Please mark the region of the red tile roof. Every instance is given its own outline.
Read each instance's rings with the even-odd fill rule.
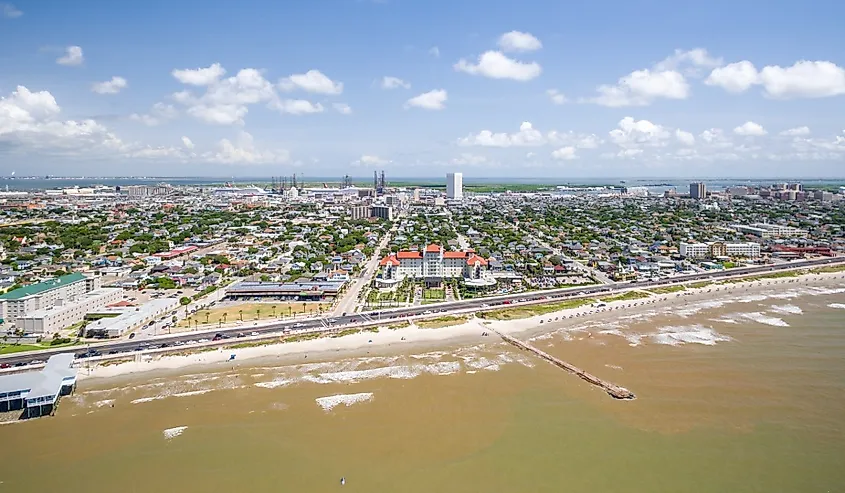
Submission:
[[[385,257],[380,261],[379,265],[381,266],[385,266],[389,264],[396,266],[400,265],[400,263],[396,256],[392,255],[390,256]]]
[[[430,244],[425,248],[426,253],[439,253],[441,248],[439,245],[434,244]]]
[[[420,252],[404,251],[400,251],[395,255],[399,259],[421,259],[424,255]]]
[[[478,255],[473,255],[467,259],[467,264],[469,265],[473,265],[477,262],[482,266],[486,266],[488,265],[488,261],[482,257]]]
[[[446,251],[448,252],[444,252],[444,258],[462,259],[467,257],[469,253],[470,252],[458,251]]]

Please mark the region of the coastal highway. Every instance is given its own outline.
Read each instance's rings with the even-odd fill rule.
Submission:
[[[468,309],[487,310],[528,303],[540,303],[553,300],[587,298],[600,294],[606,296],[632,288],[638,289],[701,281],[714,281],[722,279],[796,269],[820,267],[828,265],[845,263],[845,256],[819,259],[794,261],[776,265],[757,266],[679,276],[663,280],[647,281],[634,283],[626,282],[547,290],[449,302],[428,305],[398,308],[331,318],[322,318],[280,322],[251,327],[247,325],[217,330],[162,335],[142,341],[132,340],[109,341],[82,346],[0,356],[0,364],[7,365],[27,364],[36,360],[42,362],[52,354],[71,352],[81,355],[90,349],[98,351],[103,355],[155,349],[151,346],[169,347],[203,339],[211,339],[217,332],[232,338],[227,342],[234,343],[238,334],[264,336],[289,330],[295,333],[335,330],[353,325],[372,325],[379,322],[418,316],[441,316],[449,312]],[[189,349],[191,345],[185,345],[182,349]]]

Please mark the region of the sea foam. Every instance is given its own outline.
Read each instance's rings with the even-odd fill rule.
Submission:
[[[778,313],[785,314],[791,314],[798,315],[803,313],[803,311],[800,307],[793,305],[775,305],[771,307],[771,311]]]
[[[766,325],[783,327],[787,327],[790,325],[780,318],[768,316],[763,313],[759,312],[751,312],[749,313],[744,313],[740,314],[741,317],[762,324]]]
[[[166,440],[169,440],[181,435],[188,427],[186,426],[179,426],[163,430],[163,435]]]
[[[720,334],[711,328],[697,324],[688,326],[668,326],[660,328],[657,333],[650,334],[650,337],[655,343],[676,346],[686,344],[699,344],[712,346],[719,342],[725,342],[733,340],[728,336]]]
[[[357,403],[369,401],[373,399],[374,395],[372,392],[363,392],[365,393],[347,394],[341,394],[323,397],[315,399],[318,405],[325,411],[329,411],[335,407],[342,404],[348,407]]]

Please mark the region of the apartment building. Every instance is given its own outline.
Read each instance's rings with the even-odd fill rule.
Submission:
[[[764,239],[773,238],[786,238],[807,237],[809,232],[794,227],[765,223],[754,223],[750,225],[742,225],[736,224],[731,226],[740,233],[753,235]]]
[[[680,242],[679,253],[684,257],[693,259],[727,257],[759,258],[761,252],[760,245],[754,242],[732,243],[717,242],[701,243],[688,243]]]
[[[16,323],[19,318],[24,317],[35,311],[52,307],[64,300],[68,300],[99,288],[102,280],[98,277],[87,277],[79,273],[74,273],[16,289],[0,296],[0,319],[7,323]]]

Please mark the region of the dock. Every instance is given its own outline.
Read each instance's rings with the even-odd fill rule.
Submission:
[[[576,375],[591,384],[602,389],[613,398],[623,400],[631,400],[636,398],[635,394],[629,390],[625,388],[599,378],[573,365],[551,355],[527,343],[507,335],[491,329],[494,332],[507,342],[525,351],[530,352],[556,366]]]

